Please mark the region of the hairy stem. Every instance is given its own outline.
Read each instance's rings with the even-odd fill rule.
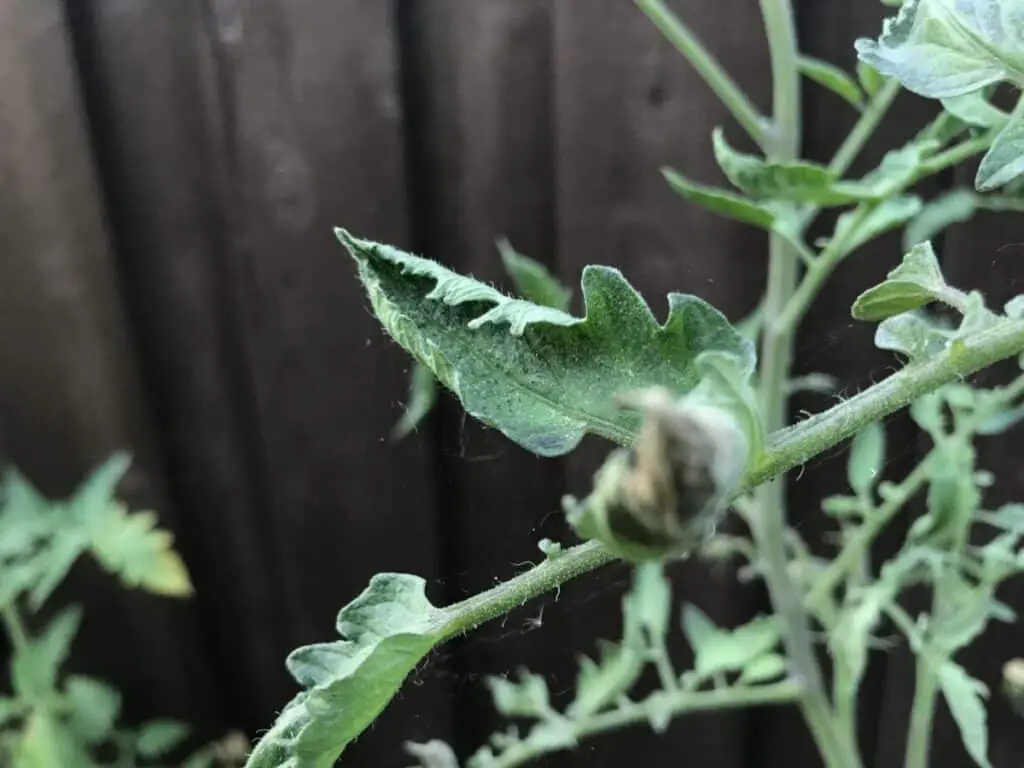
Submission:
[[[735,494],[737,498],[777,476],[802,464],[851,437],[870,423],[884,418],[944,384],[961,379],[993,364],[1024,352],[1024,320],[1004,320],[996,325],[966,338],[959,344],[926,361],[911,365],[828,410],[770,436],[765,451]],[[570,580],[611,562],[616,559],[596,542],[588,542],[566,550],[507,582],[444,609],[441,631],[446,639],[466,632],[487,621],[497,618]]]
[[[759,146],[765,149],[767,141],[766,128],[767,122],[743,91],[715,57],[706,48],[692,30],[660,0],[635,0],[637,6],[687,60],[744,129]]]
[[[723,709],[787,703],[798,699],[802,692],[800,685],[792,680],[775,684],[753,687],[736,687],[698,692],[685,691],[661,692],[654,694],[643,702],[629,703],[610,711],[567,724],[576,740],[608,731],[620,729],[625,726],[650,720],[656,713],[658,717],[673,716],[702,711],[719,711]],[[541,739],[531,743],[528,739],[514,745],[488,764],[494,768],[515,768],[541,756],[567,747]]]
[[[901,89],[900,82],[891,78],[872,98],[860,118],[837,151],[828,168],[839,175],[845,173],[862,150],[886,114]]]

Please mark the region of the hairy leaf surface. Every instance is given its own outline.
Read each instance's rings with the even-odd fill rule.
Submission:
[[[455,273],[437,263],[384,245],[357,239],[340,229],[337,234],[359,266],[359,273],[378,318],[395,340],[425,365],[459,398],[467,412],[538,455],[555,456],[570,452],[588,432],[625,444],[633,442],[638,422],[638,415],[615,407],[615,395],[659,384],[680,395],[690,392],[700,381],[696,359],[705,351],[716,351],[736,357],[738,367],[749,375],[756,363],[753,348],[716,309],[694,295],[669,294],[669,318],[661,325],[644,301],[615,268],[587,266],[581,279],[586,316],[577,317],[557,309],[506,296],[489,285]]]
[[[428,602],[423,579],[408,574],[376,574],[365,591],[340,611],[336,627],[343,640],[297,648],[287,659],[288,670],[305,689],[286,706],[275,723],[256,746],[247,764],[250,768],[326,768],[332,766],[350,742],[369,726],[385,707],[409,673],[443,637],[439,629],[443,624],[443,611]]]

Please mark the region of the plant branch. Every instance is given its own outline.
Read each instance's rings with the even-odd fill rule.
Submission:
[[[845,174],[853,162],[860,153],[886,114],[901,89],[899,81],[895,79],[888,79],[885,84],[872,98],[854,127],[840,146],[829,165],[830,170],[840,175]]]
[[[775,684],[752,687],[737,687],[698,692],[687,691],[657,692],[641,702],[628,703],[613,710],[579,720],[559,723],[560,728],[568,727],[575,742],[589,736],[657,718],[665,719],[688,713],[703,711],[718,711],[723,709],[788,703],[797,700],[804,691],[796,681],[785,681]],[[487,763],[493,768],[513,768],[524,764],[540,756],[569,747],[564,741],[539,739],[533,742],[527,737]]]
[[[682,54],[738,122],[758,145],[765,149],[767,141],[766,120],[735,81],[686,24],[667,7],[662,0],[635,0],[637,6],[655,25],[676,49]]]
[[[837,767],[851,764],[849,751],[844,749],[834,723],[820,668],[814,654],[814,644],[800,595],[789,572],[785,544],[786,514],[785,479],[779,476],[757,490],[757,512],[752,529],[764,565],[763,573],[775,613],[782,619],[784,643],[795,673],[806,688],[799,701],[800,708],[826,763]],[[794,328],[782,325],[779,321],[797,286],[799,266],[796,252],[784,238],[774,234],[770,237],[768,284],[765,301],[765,319],[759,375],[761,415],[767,430],[779,430],[788,423],[788,388],[794,345]],[[797,41],[791,0],[761,0],[761,7],[771,58],[773,93],[772,129],[766,154],[771,161],[792,161],[798,158],[802,139],[802,113]]]
[[[901,409],[919,397],[949,382],[961,379],[1001,360],[1015,356],[1024,351],[1024,320],[1005,320],[994,326],[964,339],[961,343],[924,362],[912,365],[828,410],[770,436],[764,453],[735,494],[738,498],[771,479],[838,445],[869,424]],[[526,572],[477,595],[443,609],[440,631],[446,640],[510,611],[572,579],[612,562],[615,558],[597,542],[588,542],[569,549],[548,559]]]
[[[12,603],[4,606],[0,610],[0,614],[7,632],[11,639],[12,645],[14,649],[20,651],[25,650],[28,646],[30,641],[24,624],[16,608]]]
[[[933,721],[938,689],[938,678],[930,660],[925,653],[917,656],[915,667],[915,686],[911,709],[911,717],[908,729],[908,734],[904,766],[908,768],[927,768]]]

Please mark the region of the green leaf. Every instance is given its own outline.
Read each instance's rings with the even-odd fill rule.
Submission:
[[[734,150],[728,143],[721,128],[716,128],[712,135],[716,160],[730,182],[755,200],[778,200],[814,203],[821,205],[835,205],[848,203],[857,198],[848,195],[835,193],[832,188],[837,180],[837,175],[822,165],[803,161],[773,162]]]
[[[784,657],[776,653],[770,653],[754,659],[746,665],[740,675],[739,682],[749,684],[767,682],[780,678],[787,672],[788,664]]]
[[[422,768],[459,768],[457,757],[451,747],[445,742],[436,739],[425,743],[404,742],[403,747],[408,754],[418,760],[419,764]]]
[[[102,681],[84,676],[73,675],[68,678],[65,685],[65,700],[69,708],[68,717],[69,726],[82,740],[89,744],[99,744],[108,738],[111,734],[121,708],[121,697],[118,691]]]
[[[65,527],[59,528],[51,539],[47,548],[34,558],[35,576],[29,595],[29,605],[34,610],[38,610],[64,579],[76,561],[88,549],[88,541],[72,520],[68,519]]]
[[[750,375],[756,361],[752,344],[737,333],[723,315],[698,297],[670,293],[668,320],[661,326],[645,303],[616,269],[587,266],[582,276],[585,317],[578,318],[561,311],[505,296],[490,286],[454,273],[438,264],[383,245],[356,239],[340,229],[337,234],[355,259],[374,310],[388,332],[456,394],[469,414],[500,431],[523,447],[542,456],[559,456],[573,449],[587,432],[597,434],[626,445],[635,440],[638,414],[617,407],[613,399],[622,393],[660,385],[681,396],[699,384],[698,355],[714,349],[737,357],[739,368]]]
[[[805,76],[834,93],[859,110],[863,107],[863,95],[857,81],[843,70],[825,61],[807,56],[800,56],[798,60],[799,71]]]
[[[979,90],[970,93],[948,98],[942,100],[944,109],[959,120],[967,125],[978,128],[989,128],[1005,126],[1010,119],[1010,115],[990,103],[986,97],[984,90]]]
[[[885,84],[886,78],[879,74],[877,70],[867,64],[862,59],[858,61],[856,69],[858,79],[863,90],[868,97],[873,97]]]
[[[190,728],[182,722],[166,719],[161,719],[145,723],[139,729],[135,737],[135,748],[139,755],[146,758],[153,759],[164,757],[182,744],[190,733]]]
[[[720,634],[714,643],[706,643],[696,652],[695,671],[700,677],[709,677],[717,674],[742,670],[749,664],[760,657],[773,651],[781,640],[777,620],[773,617],[759,617],[746,624],[733,630],[719,630]]]
[[[645,650],[636,643],[625,642],[618,644],[598,641],[599,663],[585,657],[580,657],[580,667],[575,698],[565,713],[571,718],[582,718],[595,713],[613,703],[633,686],[642,673],[645,662]]]
[[[19,768],[93,768],[93,764],[85,748],[61,722],[44,710],[36,710],[27,721],[25,728],[17,745],[12,763]]]
[[[853,600],[852,605],[844,606],[839,623],[830,634],[830,641],[834,658],[846,667],[849,678],[856,684],[862,677],[867,664],[868,652],[873,631],[880,619],[883,608],[893,599],[895,588],[894,580],[882,578],[874,584],[860,591]]]
[[[545,719],[552,713],[547,686],[544,678],[521,669],[518,683],[501,677],[492,677],[487,680],[496,710],[505,717],[521,717]]]
[[[698,184],[669,168],[663,168],[662,172],[673,191],[686,200],[702,206],[715,213],[727,218],[790,236],[794,233],[797,213],[793,207],[784,203],[768,201],[760,202],[717,188]]]
[[[879,479],[885,457],[885,436],[884,427],[878,422],[873,422],[861,430],[853,439],[848,464],[848,477],[851,488],[861,496],[867,496]]]
[[[876,347],[906,355],[912,361],[928,360],[946,349],[956,336],[956,332],[940,325],[934,320],[917,311],[912,311],[888,317],[878,325],[874,338]]]
[[[392,432],[392,439],[399,440],[411,434],[433,409],[438,399],[438,382],[428,367],[418,361],[414,361],[409,383],[409,399],[402,416]]]
[[[860,179],[839,181],[833,185],[833,195],[835,199],[847,202],[860,201],[883,201],[897,194],[916,180],[925,162],[940,147],[939,142],[932,140],[926,141],[914,141],[904,146],[887,152],[878,166]]]
[[[847,241],[847,229],[854,224],[856,215],[854,211],[844,213],[838,217],[833,238],[839,238],[845,242],[843,250],[848,253],[852,253],[868,242],[886,233],[903,225],[919,213],[922,207],[920,198],[910,195],[896,195],[886,199],[872,208]]]
[[[30,640],[25,647],[16,649],[11,662],[12,686],[19,697],[32,700],[47,700],[55,694],[57,677],[70,652],[71,645],[80,625],[82,611],[76,606],[71,606],[58,613],[38,636]]]
[[[395,694],[405,678],[444,637],[438,628],[444,625],[442,611],[426,600],[424,580],[407,574],[376,574],[365,591],[339,612],[338,631],[346,639],[299,648],[289,655],[286,665],[304,689],[283,710],[270,730],[262,736],[249,759],[248,768],[270,768],[292,764],[310,768],[330,768],[351,741],[373,722]]]
[[[861,294],[854,303],[852,313],[854,318],[867,321],[876,321],[922,307],[947,295],[947,287],[931,244],[927,242],[914,246],[904,257],[902,263],[888,274],[886,281]]]
[[[967,751],[976,764],[982,768],[990,768],[988,757],[988,743],[987,716],[984,699],[988,695],[986,686],[971,676],[960,666],[951,660],[943,662],[938,672],[940,686],[951,713],[960,731],[962,740]]]
[[[50,503],[19,473],[13,469],[7,469],[0,479],[0,560],[16,556],[27,556],[32,553],[35,547],[51,535],[54,528]]]
[[[152,593],[170,596],[186,596],[192,594],[192,586],[184,563],[172,547],[173,537],[170,532],[156,528],[157,522],[155,512],[143,511],[129,514],[127,508],[117,503],[109,503],[104,507],[94,507],[85,522],[89,538],[89,548],[104,568],[118,575],[125,586],[141,588]]]
[[[720,638],[723,633],[710,619],[706,614],[695,605],[687,603],[683,606],[682,617],[682,625],[684,633],[695,655],[700,654],[702,650],[706,650]]]
[[[941,195],[926,204],[908,225],[904,233],[903,242],[904,250],[909,250],[916,245],[933,239],[951,225],[968,221],[972,218],[978,207],[976,193],[969,189],[957,188]]]
[[[1006,185],[1016,180],[1024,174],[1024,98],[1021,98],[1008,123],[997,135],[988,151],[982,159],[975,178],[975,186],[978,191],[990,191]]]
[[[536,304],[567,312],[569,308],[573,292],[547,270],[543,264],[517,252],[506,239],[502,238],[496,243],[505,268],[521,297]]]
[[[1024,54],[1019,44],[1019,11],[1016,0],[959,0],[955,3],[944,0],[906,0],[895,18],[887,20],[878,40],[857,40],[856,47],[861,59],[884,75],[895,77],[909,90],[929,98],[945,98],[972,92],[991,84],[1006,80],[1024,85]]]
[[[663,640],[667,636],[670,617],[672,612],[671,587],[663,572],[663,565],[659,562],[645,562],[636,566],[634,573],[634,586],[624,600],[623,610],[626,637],[630,636],[633,631],[644,630],[653,641]]]

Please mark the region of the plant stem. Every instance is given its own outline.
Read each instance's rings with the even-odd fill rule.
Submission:
[[[675,48],[682,54],[738,122],[758,145],[765,149],[767,139],[766,128],[767,122],[736,82],[687,25],[660,0],[635,0],[637,6],[652,21]]]
[[[1018,355],[1024,350],[1024,320],[1005,320],[992,327],[967,337],[959,344],[924,362],[911,365],[877,384],[824,412],[770,436],[764,453],[736,492],[735,497],[750,493],[754,488],[828,450],[851,437],[868,424],[883,418],[942,385],[968,376],[998,361]],[[588,542],[571,548],[510,580],[444,609],[438,630],[444,639],[449,639],[508,612],[576,577],[612,562],[615,558],[596,542]]]
[[[699,711],[718,711],[723,709],[787,703],[798,699],[803,691],[800,685],[792,680],[774,684],[752,687],[736,687],[697,692],[688,691],[658,692],[642,702],[626,704],[611,711],[594,715],[581,721],[567,723],[575,740],[652,719],[655,714],[659,717],[671,717]],[[542,755],[566,748],[555,742],[539,739],[533,743],[528,739],[512,746],[487,764],[493,768],[512,768],[526,763]]]
[[[872,98],[860,118],[837,151],[829,165],[830,170],[840,175],[844,174],[862,150],[886,114],[901,89],[900,83],[895,79],[889,79],[885,84]]]
[[[591,541],[569,549],[552,557],[523,573],[488,590],[446,607],[440,629],[445,640],[465,633],[490,620],[505,615],[534,597],[555,589],[564,583],[611,562],[617,559],[597,542]]]
[[[16,608],[12,603],[4,606],[0,609],[0,613],[6,630],[11,639],[12,644],[15,650],[22,651],[26,649],[30,643],[27,631]]]
[[[827,765],[833,768],[857,763],[835,729],[832,714],[802,600],[789,572],[784,535],[786,525],[785,480],[780,476],[760,487],[757,496],[758,515],[754,518],[753,533],[764,563],[764,576],[775,612],[784,622],[783,640],[795,673],[805,689],[799,701],[801,710]],[[785,239],[774,234],[770,237],[768,286],[765,301],[765,319],[759,375],[762,419],[768,431],[782,429],[788,422],[788,383],[792,361],[795,329],[779,322],[796,288],[800,265],[795,251]],[[773,91],[772,129],[767,154],[770,160],[783,162],[798,159],[801,142],[802,116],[797,40],[791,0],[761,0],[761,8],[771,56]]]
[[[915,687],[908,733],[904,768],[927,768],[938,684],[938,680],[931,661],[924,653],[917,657],[915,668]]]

